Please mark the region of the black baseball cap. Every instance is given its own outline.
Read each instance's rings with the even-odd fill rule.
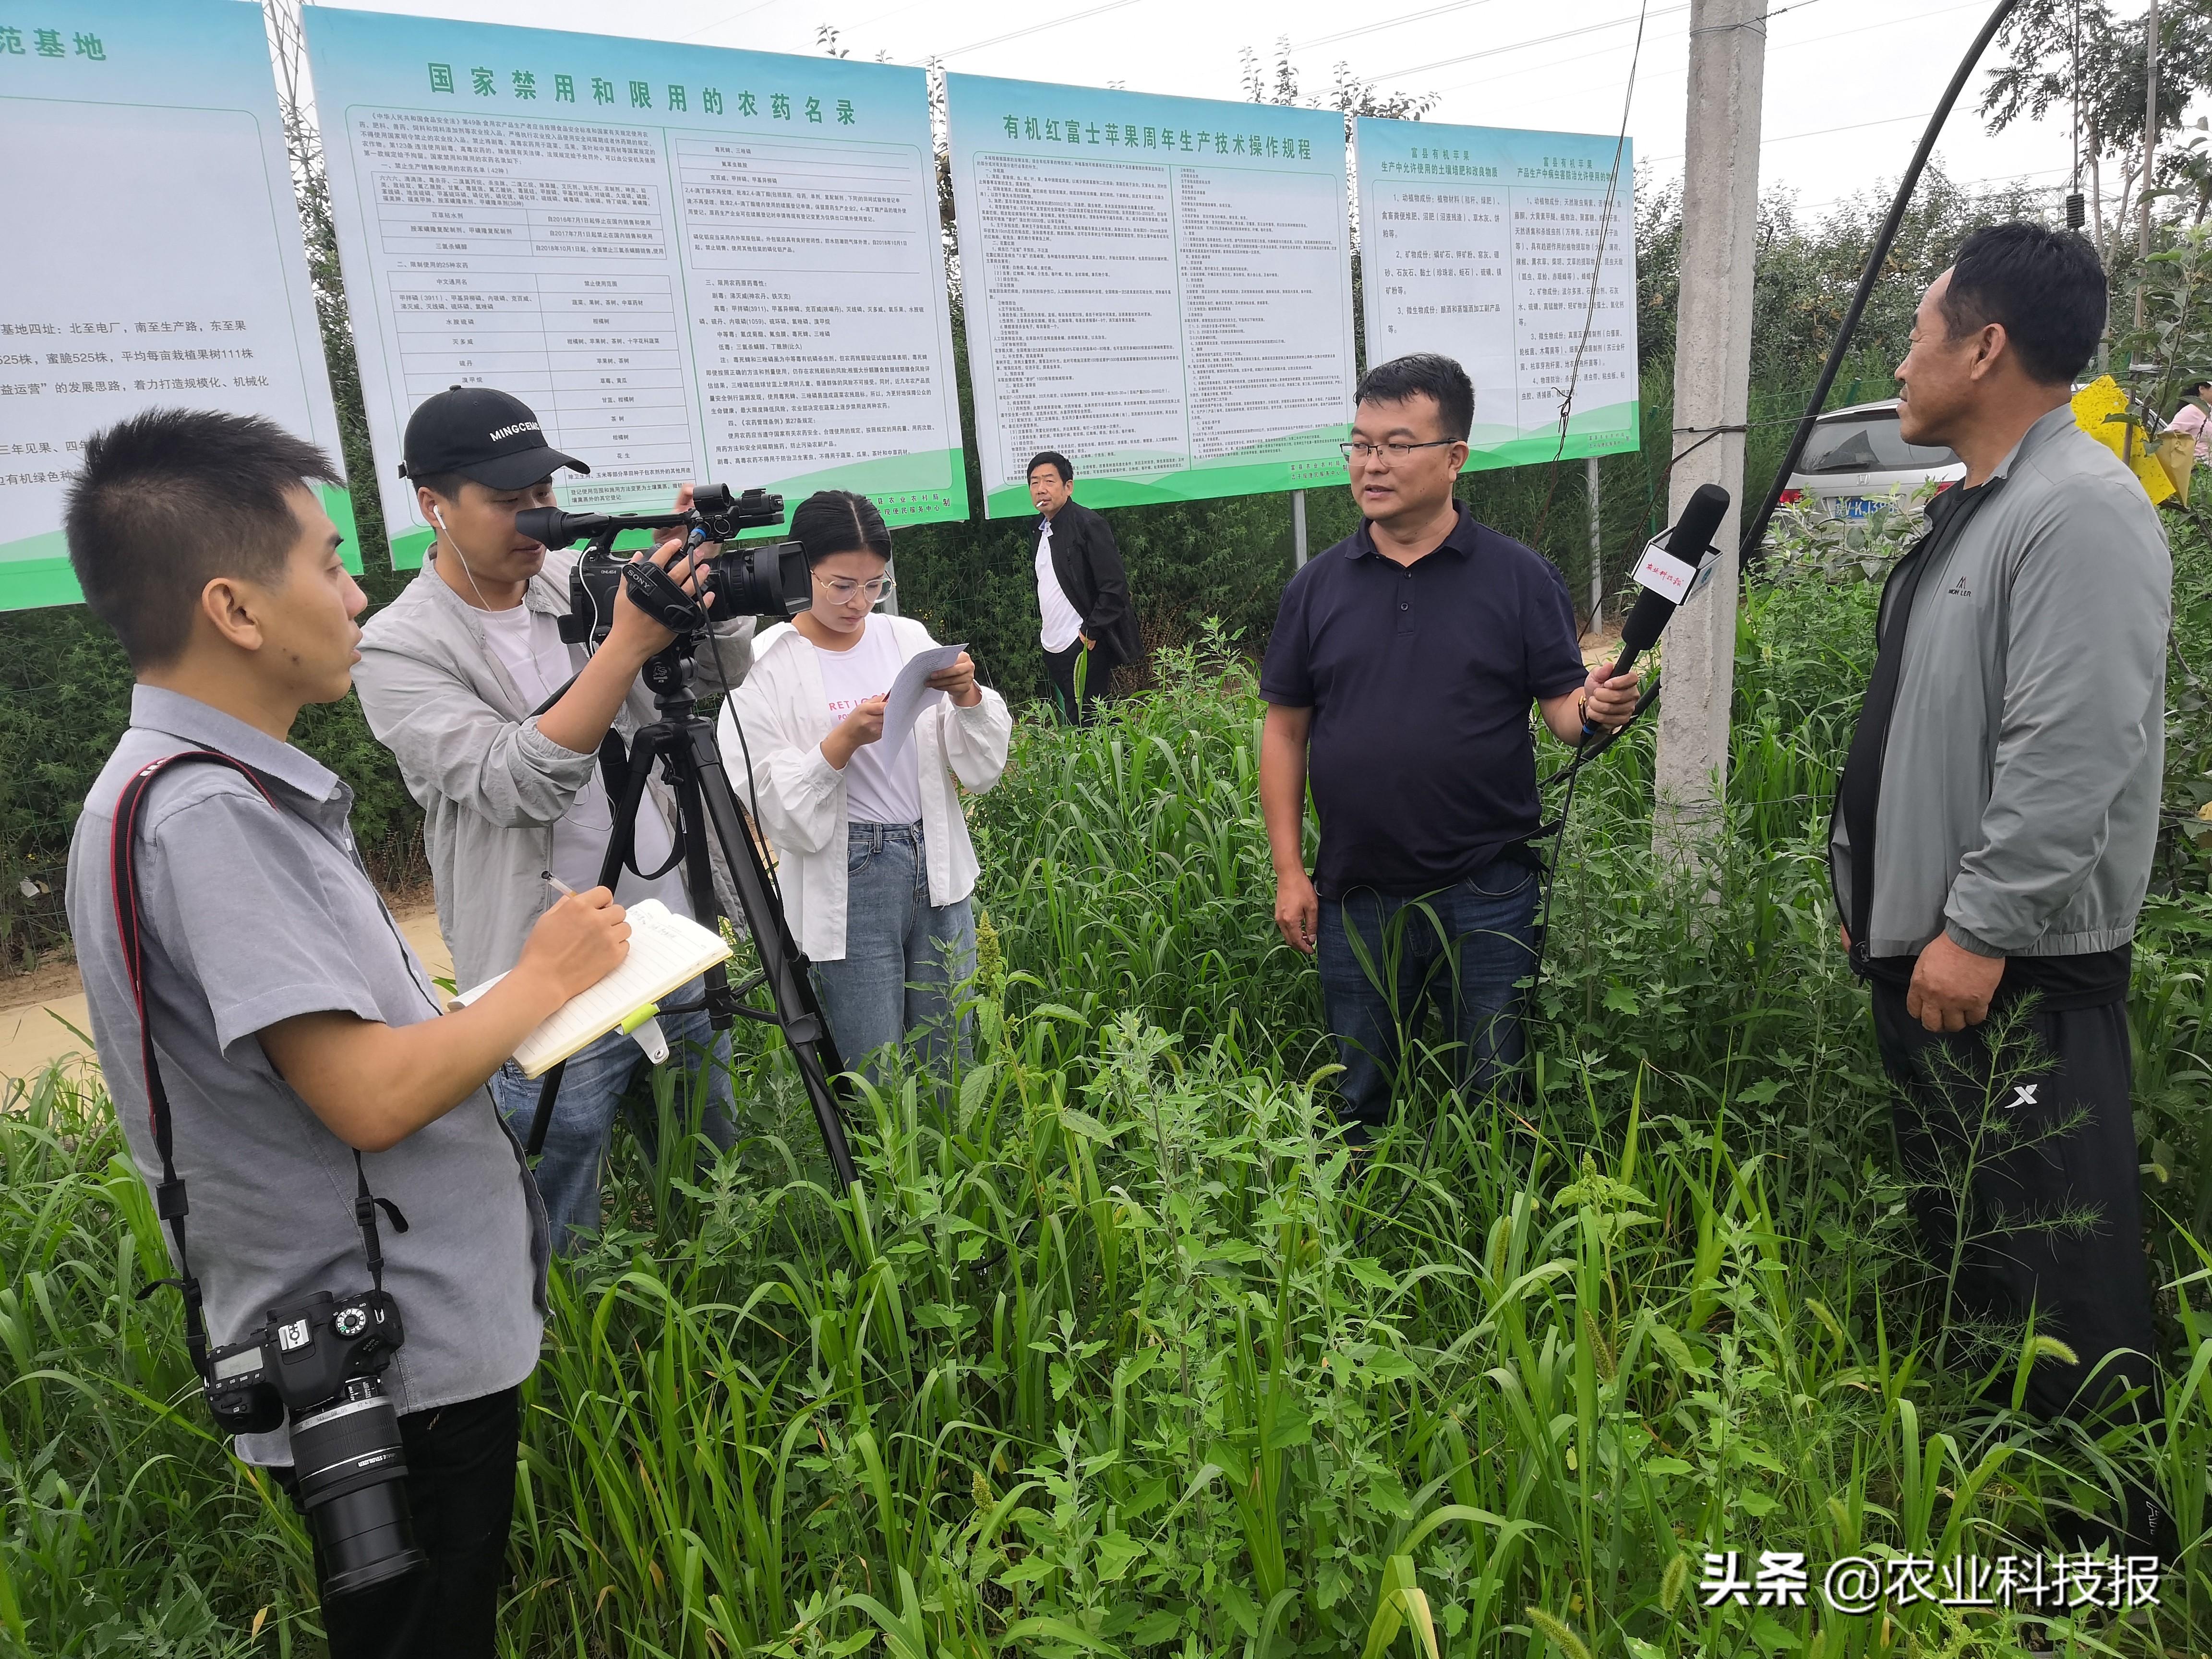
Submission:
[[[590,467],[547,444],[537,414],[519,398],[494,388],[456,386],[427,399],[413,413],[405,429],[399,476],[416,479],[453,473],[499,490],[520,489],[550,476],[559,466],[588,475]]]

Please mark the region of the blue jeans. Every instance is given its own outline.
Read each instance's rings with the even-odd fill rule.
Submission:
[[[1429,1007],[1437,1008],[1449,1044],[1449,1077],[1465,1102],[1479,1098],[1505,1081],[1525,1052],[1515,983],[1532,971],[1539,884],[1533,868],[1501,858],[1450,887],[1420,896],[1389,896],[1363,887],[1321,903],[1316,955],[1328,1024],[1338,1041],[1344,1072],[1338,1079],[1340,1115],[1346,1122],[1376,1130],[1388,1121],[1392,1097],[1410,1079],[1407,1052],[1421,1039]]]
[[[975,935],[970,903],[964,898],[943,907],[931,905],[921,826],[854,823],[848,825],[847,915],[844,959],[813,963],[817,988],[841,1056],[848,1066],[878,1079],[883,1071],[874,1056],[919,1030],[923,1063],[941,1066],[952,1053],[966,1054],[965,1021],[954,1022],[951,993],[975,968]]]
[[[615,1116],[646,1057],[635,1039],[617,1030],[593,1042],[568,1059],[534,1177],[548,1212],[553,1252],[567,1255],[600,1229],[602,1176]],[[717,1148],[726,1150],[737,1139],[730,1114],[733,1102],[728,1036],[713,1030],[704,1010],[659,1018],[671,1052],[667,1064],[683,1071],[676,1093],[678,1113],[689,1115],[697,1084],[703,1081],[706,1101],[698,1127]],[[527,1144],[543,1079],[527,1079],[511,1060],[490,1079],[501,1115],[517,1138]],[[650,1100],[629,1111],[630,1127],[650,1159],[657,1155],[658,1126]],[[703,981],[696,981],[662,999],[663,1006],[700,1000]]]

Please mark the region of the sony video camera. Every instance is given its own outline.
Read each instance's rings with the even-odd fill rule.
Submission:
[[[387,1292],[371,1289],[340,1299],[325,1291],[268,1311],[262,1332],[210,1355],[205,1395],[219,1427],[232,1434],[267,1433],[289,1419],[298,1494],[327,1566],[325,1593],[336,1596],[367,1588],[425,1565],[427,1558],[416,1544],[404,1482],[407,1471],[397,1415],[380,1379],[404,1339],[398,1307]]]
[[[589,544],[571,573],[571,611],[561,622],[561,637],[568,643],[602,642],[611,626],[616,591],[625,585],[634,603],[684,640],[694,639],[714,621],[743,615],[783,619],[811,607],[811,582],[799,544],[788,542],[731,549],[708,566],[696,599],[653,563],[615,555],[611,544],[622,531],[685,529],[695,541],[727,543],[739,530],[778,525],[783,517],[783,497],[755,488],[734,497],[726,485],[697,485],[690,511],[619,515],[567,512],[556,508],[526,509],[516,514],[517,532],[550,548],[567,548],[583,539]],[[716,596],[711,617],[702,602],[709,592]]]

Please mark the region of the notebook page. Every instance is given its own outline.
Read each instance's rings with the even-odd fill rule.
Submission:
[[[525,1038],[514,1056],[526,1077],[533,1078],[617,1026],[636,1009],[671,992],[732,954],[720,933],[670,912],[659,901],[647,900],[628,908],[627,917],[632,927],[629,954],[615,971],[564,1006]]]

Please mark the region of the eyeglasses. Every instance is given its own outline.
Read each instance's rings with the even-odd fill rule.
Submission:
[[[1357,441],[1343,441],[1339,447],[1347,462],[1364,461],[1379,455],[1393,464],[1404,460],[1416,451],[1430,447],[1446,447],[1459,441],[1440,440],[1420,443],[1396,441],[1372,444]]]
[[[843,578],[827,578],[817,575],[813,578],[817,584],[824,588],[839,602],[849,602],[858,592],[866,592],[872,604],[893,590],[894,580],[888,575],[866,581],[857,581]]]

